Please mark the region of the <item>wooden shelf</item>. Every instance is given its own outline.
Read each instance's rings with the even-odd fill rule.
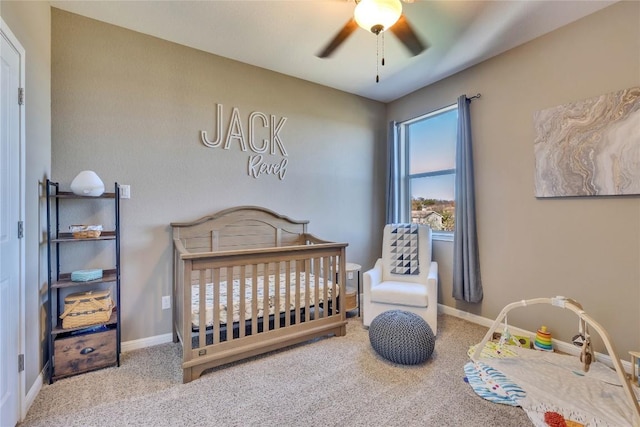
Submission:
[[[99,284],[102,283],[107,283],[116,282],[117,278],[116,272],[115,268],[110,270],[103,270],[103,277],[99,279],[87,281],[72,281],[70,277],[71,277],[71,273],[65,273],[60,275],[60,280],[52,282],[52,288],[58,288],[79,287]]]
[[[68,333],[97,327],[105,325],[117,325],[117,308],[114,308],[108,321],[103,323],[99,323],[91,325],[87,325],[79,327],[73,328],[62,328],[61,321],[51,330],[51,334],[55,336],[64,333]]]
[[[115,231],[103,231],[99,237],[91,238],[74,238],[72,232],[67,232],[59,233],[57,238],[52,238],[51,241],[52,243],[73,242],[94,241],[109,240],[113,240],[117,237]]]
[[[106,192],[99,196],[84,196],[78,195],[72,192],[60,191],[56,194],[52,194],[49,196],[53,198],[68,199],[115,199],[116,194],[112,192]]]

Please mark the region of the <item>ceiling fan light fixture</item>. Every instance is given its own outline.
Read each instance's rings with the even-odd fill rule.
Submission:
[[[377,34],[388,29],[397,22],[402,13],[402,6],[400,0],[361,0],[356,6],[354,13],[354,17],[358,25],[362,28]]]

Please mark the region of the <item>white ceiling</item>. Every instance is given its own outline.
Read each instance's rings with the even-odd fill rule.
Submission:
[[[594,12],[618,0],[570,1],[513,0],[493,1],[419,0],[412,3],[403,3],[403,12],[419,36],[431,46],[419,56],[412,57],[391,32],[384,37],[385,66],[379,68],[380,82],[376,83],[376,36],[359,28],[329,59],[321,59],[315,56],[353,15],[355,0],[269,0],[247,1],[242,0],[176,1],[56,1],[50,1],[51,6],[229,58],[383,102],[391,101]]]

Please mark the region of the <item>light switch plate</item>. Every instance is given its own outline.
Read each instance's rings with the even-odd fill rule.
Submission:
[[[125,199],[130,199],[130,185],[120,185],[120,198]]]
[[[171,307],[171,301],[170,296],[163,296],[162,299],[162,308],[163,310],[170,309]]]

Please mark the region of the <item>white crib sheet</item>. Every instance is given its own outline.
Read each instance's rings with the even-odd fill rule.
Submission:
[[[286,304],[286,273],[280,274],[279,285],[279,306],[276,311],[275,290],[275,275],[270,275],[268,296],[269,314],[282,313],[295,309],[295,296],[297,290],[300,301],[300,307],[304,307],[306,299],[306,273],[290,273],[290,303],[287,309]],[[309,301],[310,307],[324,302],[324,292],[325,280],[321,277],[316,278],[313,274],[309,274]],[[199,285],[192,285],[192,323],[194,328],[198,328],[200,322]],[[252,278],[245,278],[245,320],[250,320],[253,316]],[[220,284],[220,310],[219,319],[221,324],[227,324],[227,282],[223,280]],[[209,283],[206,286],[206,326],[210,328],[213,324],[213,284]],[[240,319],[240,282],[237,278],[233,280],[233,321],[237,323]],[[257,282],[257,317],[264,317],[264,278],[259,275]],[[339,293],[339,287],[333,285],[332,281],[327,281],[327,291],[328,299],[331,299],[335,287],[336,297]],[[315,289],[318,285],[318,302],[315,301]],[[297,276],[299,280],[295,281]]]

